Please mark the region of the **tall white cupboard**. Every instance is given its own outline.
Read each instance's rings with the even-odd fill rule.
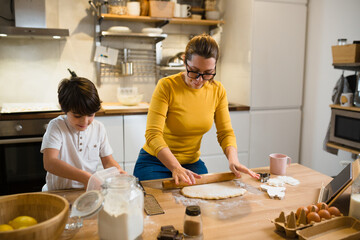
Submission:
[[[295,163],[299,161],[301,114],[306,28],[307,0],[252,0],[236,1],[222,1],[222,6],[226,23],[224,26],[223,37],[221,41],[222,56],[221,63],[221,80],[228,91],[229,102],[236,102],[250,105],[250,137],[248,167],[269,166],[268,155],[274,152],[279,152],[289,155]]]

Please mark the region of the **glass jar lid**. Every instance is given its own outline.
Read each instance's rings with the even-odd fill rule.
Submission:
[[[84,193],[77,198],[73,204],[71,210],[70,218],[73,217],[86,218],[91,216],[97,213],[102,208],[104,200],[103,196],[100,192],[96,190],[92,190]]]

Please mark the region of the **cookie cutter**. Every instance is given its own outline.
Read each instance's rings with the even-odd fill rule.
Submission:
[[[268,181],[270,178],[270,173],[258,173],[260,176],[259,181],[260,179],[260,182],[264,183]]]

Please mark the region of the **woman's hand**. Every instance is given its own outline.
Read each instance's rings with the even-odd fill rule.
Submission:
[[[248,174],[252,177],[258,179],[259,179],[259,174],[257,174],[243,165],[238,162],[234,162],[236,163],[230,163],[229,166],[230,170],[237,176],[235,177],[241,177],[241,176],[240,172]]]
[[[173,179],[174,177],[175,183],[177,186],[180,182],[184,182],[191,185],[196,183],[196,182],[195,178],[200,179],[201,177],[201,176],[191,171],[180,166],[180,167],[173,169],[172,174]]]
[[[236,148],[232,146],[228,146],[225,150],[225,153],[229,161],[229,169],[234,173],[236,177],[241,177],[241,172],[244,173],[248,174],[252,177],[258,179],[259,179],[260,176],[240,163],[238,159],[237,152]]]

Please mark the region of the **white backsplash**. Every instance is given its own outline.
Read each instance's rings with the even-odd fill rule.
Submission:
[[[91,11],[87,0],[71,1],[73,0],[61,0],[61,5],[58,0],[46,0],[46,8],[51,10],[46,13],[56,15],[54,9],[58,9],[58,21],[50,19],[59,26],[52,27],[69,28],[70,36],[65,40],[14,39],[10,39],[0,38],[0,104],[7,102],[57,102],[57,88],[59,83],[62,79],[70,76],[67,70],[67,67],[74,71],[80,76],[87,78],[97,83],[95,67],[93,60],[95,46],[94,37],[94,25],[95,21]],[[180,25],[169,24],[163,27],[164,33],[168,34],[168,38],[163,41],[162,58],[161,64],[165,64],[168,58],[180,52],[184,51],[190,36],[207,31],[207,27],[202,26]],[[118,83],[105,83],[97,85],[99,94],[102,101],[107,102],[117,102],[116,90],[120,85],[119,81]],[[153,83],[134,83],[144,95],[144,101],[150,101],[152,93],[155,87],[156,78]],[[103,21],[109,25],[104,25],[105,30],[110,24],[121,25],[127,25],[135,32],[140,32],[143,27],[154,27],[152,24],[111,22]],[[131,79],[128,77],[121,82],[122,85],[132,85]],[[119,41],[118,47],[132,47]]]

